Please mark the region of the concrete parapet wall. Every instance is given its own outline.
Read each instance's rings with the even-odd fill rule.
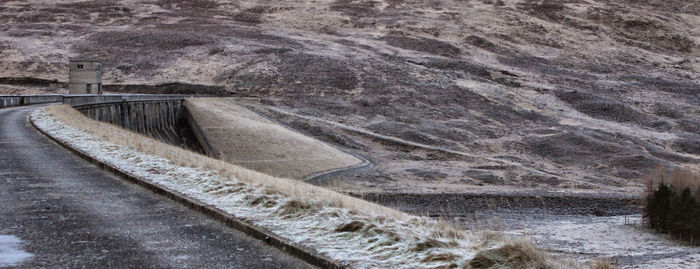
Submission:
[[[0,96],[0,108],[15,106],[17,106],[21,105],[22,96]]]
[[[23,97],[22,104],[25,105],[37,104],[44,103],[61,102],[62,100],[62,95],[24,95],[26,96],[21,96]]]
[[[129,101],[152,101],[175,100],[183,100],[191,96],[185,95],[64,95],[63,98],[63,103],[68,104],[76,108],[82,106],[99,104],[120,102]]]
[[[76,108],[83,106],[100,104],[109,103],[121,102],[126,101],[122,95],[71,95],[69,96],[64,96],[62,102]]]
[[[62,102],[62,95],[4,95],[0,95],[0,108],[6,107],[35,104],[57,102]]]

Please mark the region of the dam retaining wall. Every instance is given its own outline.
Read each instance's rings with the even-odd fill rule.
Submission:
[[[217,151],[212,147],[191,115],[183,104],[186,98],[192,98],[197,96],[185,95],[161,95],[134,94],[130,95],[0,95],[0,108],[46,103],[60,102],[71,106],[88,117],[92,119],[117,125],[151,137],[167,143],[217,158],[219,157]]]
[[[168,143],[201,153],[208,153],[203,148],[191,125],[192,120],[187,118],[188,114],[184,112],[182,104],[186,98],[190,98],[192,96],[174,95],[75,95],[63,97],[63,103],[70,105],[88,117],[92,119],[117,125]]]

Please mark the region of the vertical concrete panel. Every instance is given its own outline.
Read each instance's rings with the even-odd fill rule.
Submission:
[[[115,106],[109,105],[107,109],[108,113],[108,119],[107,121],[112,124],[114,124],[114,107]]]
[[[130,120],[129,119],[128,114],[129,116],[128,110],[129,112],[128,108],[129,108],[127,103],[123,103],[121,104],[122,112],[121,116],[122,118],[122,127],[127,128],[128,128]]]
[[[157,104],[158,122],[157,129],[162,130],[167,127],[166,126],[165,121],[165,117],[167,116],[166,112],[163,108],[165,107],[165,103],[163,102],[158,102]]]
[[[139,104],[137,104],[137,109],[136,114],[137,112],[137,118],[138,124],[137,131],[143,133],[145,129],[144,120],[143,102]]]
[[[144,119],[145,133],[147,134],[151,134],[152,114],[151,110],[152,106],[148,105],[147,103],[143,103],[144,109]]]
[[[141,103],[139,107],[140,107],[139,112],[141,117],[140,118],[140,132],[142,133],[146,133],[146,125],[147,121],[146,114],[145,103]]]
[[[112,105],[112,124],[118,125],[118,127],[120,123],[118,115],[119,115],[119,106],[117,105]]]
[[[118,125],[119,123],[117,115],[118,107],[117,105],[111,105],[110,108],[111,115],[110,116],[110,122],[113,124]]]
[[[166,120],[168,125],[174,125],[174,123],[173,119],[174,115],[171,113],[172,109],[172,102],[167,102],[167,107],[166,105],[167,112],[167,116]]]
[[[142,115],[142,119],[143,123],[142,132],[146,134],[150,133],[149,132],[148,121],[149,123],[149,117],[148,106],[147,107],[146,103],[142,103],[142,112],[141,110]]]
[[[130,122],[128,127],[127,128],[134,130],[136,130],[137,126],[136,119],[136,109],[135,104],[129,104],[129,114]]]
[[[116,104],[116,110],[115,115],[116,119],[115,120],[115,124],[123,127],[124,120],[123,117],[123,106],[122,104],[118,104],[117,106]]]
[[[138,104],[136,103],[132,103],[134,104],[130,104],[131,126],[130,124],[129,129],[131,129],[135,131],[138,131],[138,125],[139,123],[137,119],[138,114],[138,110],[137,108]]]
[[[167,118],[167,110],[165,110],[165,109],[167,102],[159,102],[158,105],[159,116],[158,119],[158,128],[160,129],[164,129],[168,126],[167,125],[165,121],[165,118]]]

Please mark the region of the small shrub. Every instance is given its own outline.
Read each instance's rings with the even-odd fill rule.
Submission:
[[[256,198],[250,202],[250,205],[256,206],[260,205],[266,208],[270,208],[275,206],[276,204],[277,206],[277,202],[274,200],[264,196],[261,196]]]
[[[283,216],[295,216],[307,213],[309,213],[313,210],[312,206],[308,203],[298,200],[290,200],[281,207],[279,211],[279,214]]]
[[[700,180],[700,175],[693,172],[677,169],[671,173],[661,170],[655,171],[647,180],[647,201],[645,209],[645,216],[650,228],[663,233],[667,233],[680,239],[689,241],[693,245],[697,245],[697,239],[700,238],[700,202],[697,198],[700,191],[698,187]]]
[[[484,268],[539,268],[544,269],[553,268],[555,267],[547,263],[547,256],[542,251],[537,249],[529,242],[522,241],[505,245],[499,248],[486,250],[480,252],[469,262],[465,268],[475,269]]]

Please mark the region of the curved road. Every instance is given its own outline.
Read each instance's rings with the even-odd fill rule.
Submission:
[[[0,238],[17,237],[24,241],[20,245],[21,249],[35,255],[16,266],[26,268],[48,267],[53,268],[309,268],[309,265],[261,242],[177,203],[108,173],[72,154],[42,135],[30,125],[27,119],[28,113],[40,106],[0,108]],[[7,250],[0,239],[0,268],[7,264]]]

